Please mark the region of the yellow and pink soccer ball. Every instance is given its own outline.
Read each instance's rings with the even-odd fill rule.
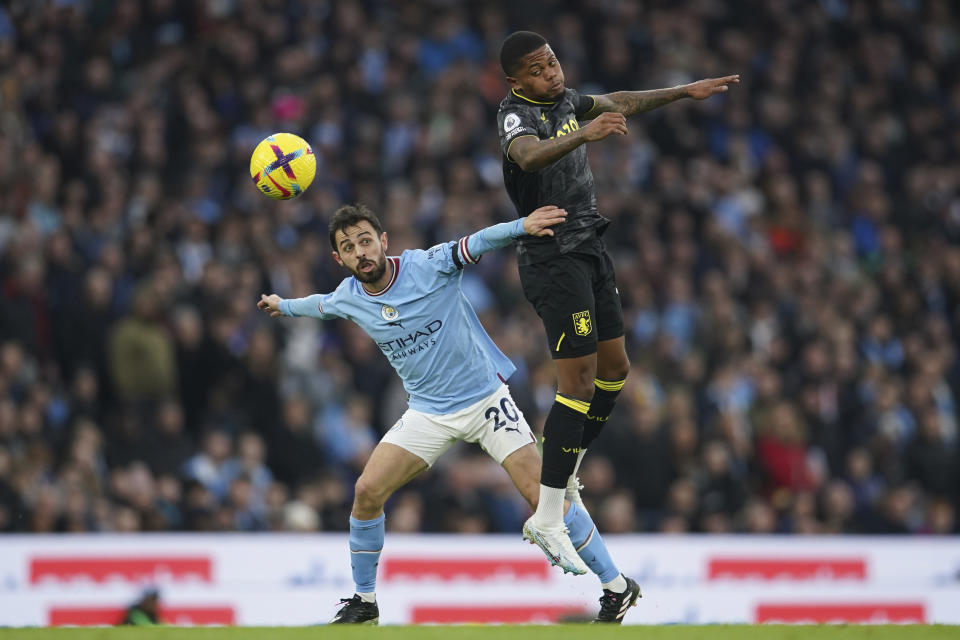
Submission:
[[[316,158],[309,144],[299,136],[289,133],[275,133],[261,141],[253,151],[250,166],[250,174],[258,190],[265,195],[274,199],[285,200],[297,197],[307,189],[314,179],[317,167]]]

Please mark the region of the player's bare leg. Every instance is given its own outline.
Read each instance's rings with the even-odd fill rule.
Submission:
[[[528,503],[532,510],[536,510],[539,497],[539,481],[542,462],[535,444],[531,443],[516,450],[505,459],[502,464],[519,492]],[[568,505],[564,505],[565,513]]]
[[[354,518],[365,520],[375,518],[382,514],[385,502],[392,494],[428,468],[427,463],[420,457],[392,443],[382,442],[376,446],[355,485],[355,493],[352,514]]]
[[[593,397],[594,380],[596,376],[598,367],[598,353],[594,353],[583,356],[572,358],[563,358],[554,360],[557,372],[558,384],[558,391],[565,395],[589,401]]]
[[[355,485],[355,494],[350,523],[350,539],[351,565],[357,593],[351,598],[341,599],[343,605],[331,622],[337,624],[378,624],[379,612],[375,596],[376,571],[385,533],[383,508],[386,501],[394,492],[429,467],[424,460],[399,446],[381,441],[372,453]]]

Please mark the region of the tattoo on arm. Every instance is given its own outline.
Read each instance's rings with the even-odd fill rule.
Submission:
[[[617,112],[627,116],[633,115],[651,110],[687,96],[687,90],[683,86],[671,88],[645,91],[623,91],[594,96],[596,105],[583,117],[588,119],[605,112]]]
[[[551,164],[585,142],[581,133],[577,130],[571,134],[546,140],[539,140],[534,136],[523,136],[516,139],[509,150],[511,159],[519,165],[522,170],[530,172],[538,170]]]

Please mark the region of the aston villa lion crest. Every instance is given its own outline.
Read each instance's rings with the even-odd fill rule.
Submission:
[[[572,314],[574,329],[577,335],[582,336],[586,336],[590,334],[592,330],[592,324],[589,310],[582,311]]]

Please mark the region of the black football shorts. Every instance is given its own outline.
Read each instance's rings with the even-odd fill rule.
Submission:
[[[537,263],[519,266],[519,273],[525,296],[533,305],[544,324],[551,354],[554,359],[580,357],[597,352],[597,342],[621,337],[624,333],[623,316],[612,262],[600,239],[596,238],[581,245],[573,251]]]

